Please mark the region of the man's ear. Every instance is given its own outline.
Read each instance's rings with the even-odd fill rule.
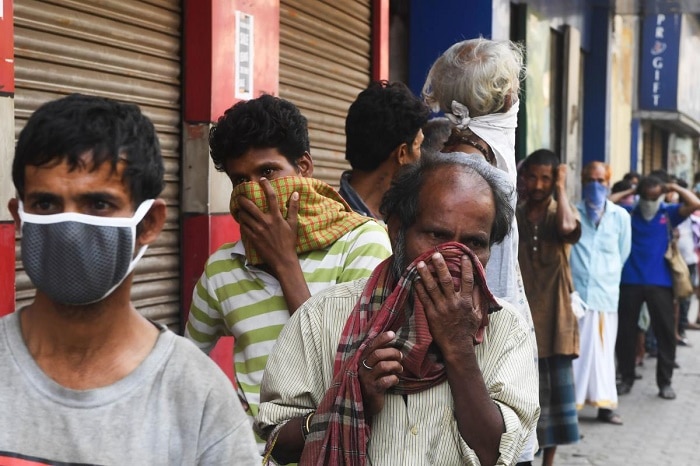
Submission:
[[[402,166],[413,162],[414,161],[408,146],[407,143],[401,143],[392,153],[392,157],[396,157],[395,158],[399,166]]]
[[[8,203],[8,209],[12,216],[15,223],[16,230],[20,232],[21,225],[21,221],[19,217],[18,211],[19,207],[19,200],[16,198],[11,198]]]
[[[156,199],[148,212],[139,224],[138,229],[138,241],[139,245],[144,245],[151,244],[158,237],[164,226],[166,219],[166,205],[164,199]]]
[[[299,174],[303,177],[313,177],[313,162],[309,152],[305,152],[305,153],[295,161],[299,171]]]

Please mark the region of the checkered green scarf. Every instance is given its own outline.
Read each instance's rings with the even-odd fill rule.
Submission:
[[[288,176],[275,179],[270,181],[278,201],[282,215],[286,218],[288,209],[287,204],[289,197],[296,191],[299,195],[298,232],[296,248],[297,254],[326,248],[355,228],[371,219],[355,213],[331,186],[317,179],[297,176]],[[236,220],[239,209],[238,197],[242,195],[255,203],[262,212],[269,212],[265,193],[258,182],[247,182],[237,185],[232,191],[230,203],[230,212]],[[253,246],[250,238],[242,237],[248,263],[252,265],[260,265],[264,262]]]

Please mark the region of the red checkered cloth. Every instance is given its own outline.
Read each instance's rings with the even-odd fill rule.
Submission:
[[[317,179],[297,176],[286,176],[269,181],[276,195],[282,215],[286,218],[288,209],[287,202],[294,191],[299,194],[298,229],[296,249],[297,254],[327,248],[343,236],[357,227],[367,222],[371,218],[356,214],[331,186]],[[265,213],[269,211],[265,194],[258,182],[248,182],[237,185],[232,191],[230,203],[230,212],[236,220],[239,210],[238,197],[243,196],[253,201],[260,210]],[[254,247],[250,238],[242,237],[248,263],[252,265],[260,265],[264,262]]]
[[[372,274],[357,304],[349,317],[342,334],[335,359],[333,381],[314,414],[300,464],[305,465],[365,465],[370,430],[365,415],[358,373],[363,351],[378,334],[391,330],[397,333],[392,345],[403,353],[403,371],[399,376],[399,383],[389,390],[396,394],[410,394],[426,390],[446,380],[446,372],[432,339],[423,307],[417,298],[411,298],[414,282],[418,274],[416,266],[419,261],[424,261],[432,272],[432,256],[436,250],[442,254],[458,287],[461,279],[460,257],[467,254],[473,265],[475,284],[479,285],[484,303],[492,311],[501,308],[487,287],[483,267],[472,251],[462,244],[451,242],[439,246],[415,259],[395,284],[390,272],[393,256],[381,263]]]

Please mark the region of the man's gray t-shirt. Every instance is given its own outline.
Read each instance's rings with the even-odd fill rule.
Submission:
[[[208,357],[188,341],[167,330],[162,330],[152,351],[133,372],[110,386],[88,390],[72,390],[61,386],[44,374],[29,353],[22,337],[19,317],[20,311],[0,319],[0,463],[23,464],[22,459],[38,464],[141,465],[249,465],[261,463],[251,428],[230,382]]]

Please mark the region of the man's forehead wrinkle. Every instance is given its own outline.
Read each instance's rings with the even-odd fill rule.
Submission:
[[[428,174],[426,174],[426,178],[420,190],[417,215],[421,215],[422,211],[424,207],[429,211],[436,207],[442,207],[442,205],[438,206],[434,205],[422,205],[426,202],[424,194],[432,194],[430,187],[426,186],[433,181],[435,177],[439,177],[438,182],[454,191],[461,185],[466,184],[471,191],[468,195],[462,195],[461,197],[464,201],[471,198],[475,195],[486,191],[493,197],[493,191],[487,181],[477,173],[469,169],[461,170],[465,167],[459,167],[457,172],[451,169],[455,167],[441,167],[432,171]],[[438,170],[444,169],[444,176],[439,176]],[[463,176],[457,177],[458,174]]]

